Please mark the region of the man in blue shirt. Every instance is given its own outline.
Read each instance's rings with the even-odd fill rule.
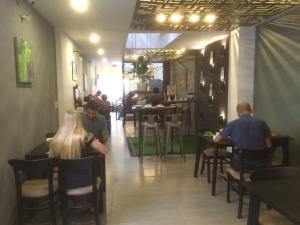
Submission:
[[[236,148],[247,149],[260,149],[271,148],[271,141],[270,137],[271,137],[270,129],[264,121],[251,116],[252,111],[249,103],[244,101],[237,104],[237,113],[239,118],[231,122],[215,137],[214,141],[218,143],[224,138],[230,136]],[[237,159],[238,160],[235,156],[233,164],[234,166]]]

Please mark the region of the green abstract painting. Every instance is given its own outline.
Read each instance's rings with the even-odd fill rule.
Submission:
[[[24,40],[18,37],[15,37],[14,39],[15,57],[16,65],[17,81],[20,83],[29,83],[33,82],[34,78],[34,74],[32,56],[32,48],[31,44]]]

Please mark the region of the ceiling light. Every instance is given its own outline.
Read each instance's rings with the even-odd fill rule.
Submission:
[[[176,53],[178,55],[180,55],[182,52],[179,50],[177,50]]]
[[[80,13],[82,13],[86,11],[88,7],[88,1],[86,0],[71,0],[71,5],[73,9]]]
[[[105,63],[107,62],[107,58],[102,58],[102,62]]]
[[[165,22],[167,18],[165,14],[161,13],[156,16],[156,20],[160,23],[161,23]]]
[[[98,43],[100,39],[99,35],[98,35],[94,33],[90,35],[90,38],[89,38],[92,43]]]
[[[104,49],[100,48],[97,50],[98,55],[104,55]]]
[[[209,23],[213,23],[216,19],[216,15],[212,14],[209,14],[205,16],[204,21],[204,22]]]
[[[189,20],[191,23],[195,23],[199,21],[200,18],[199,15],[195,14],[191,14],[193,15],[190,15]]]
[[[170,20],[172,23],[179,23],[182,19],[182,15],[175,13],[171,15]]]
[[[181,48],[180,51],[182,53],[183,53],[187,50],[185,48]]]

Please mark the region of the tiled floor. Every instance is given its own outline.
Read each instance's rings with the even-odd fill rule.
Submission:
[[[142,166],[136,157],[130,157],[127,147],[125,137],[127,135],[134,135],[133,123],[127,123],[125,132],[122,127],[122,120],[117,121],[112,121],[112,132],[109,144],[111,150],[107,157],[106,165],[107,171],[107,213],[103,219],[103,224],[110,225],[202,225],[239,225],[246,224],[247,206],[247,201],[245,201],[244,215],[243,219],[236,219],[237,207],[237,199],[236,195],[232,195],[233,202],[229,204],[226,201],[226,183],[221,179],[218,180],[217,187],[217,194],[214,198],[210,194],[210,186],[206,181],[206,176],[199,176],[196,180],[193,176],[194,156],[188,156],[185,163],[179,156],[169,156],[166,163],[161,163],[157,157],[153,156],[148,156],[144,157],[144,162]],[[262,209],[261,224],[277,225],[291,224],[273,210]]]

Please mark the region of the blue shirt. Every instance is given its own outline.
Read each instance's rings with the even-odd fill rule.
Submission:
[[[243,149],[263,149],[266,147],[265,140],[266,138],[271,136],[270,130],[266,123],[262,120],[256,118],[249,115],[243,115],[237,119],[231,122],[220,132],[220,136],[223,138],[230,136],[233,142],[235,147]],[[264,162],[256,161],[258,162],[247,160],[245,162],[244,169],[249,172],[255,168],[263,166]],[[232,167],[239,172],[240,168],[240,160],[238,156],[234,154],[233,158]]]
[[[262,120],[256,118],[249,115],[243,115],[237,119],[231,122],[220,132],[220,136],[223,138],[230,136],[234,144],[237,148],[250,149],[262,149],[266,147],[265,142],[266,138],[271,136],[270,130],[266,123]]]

